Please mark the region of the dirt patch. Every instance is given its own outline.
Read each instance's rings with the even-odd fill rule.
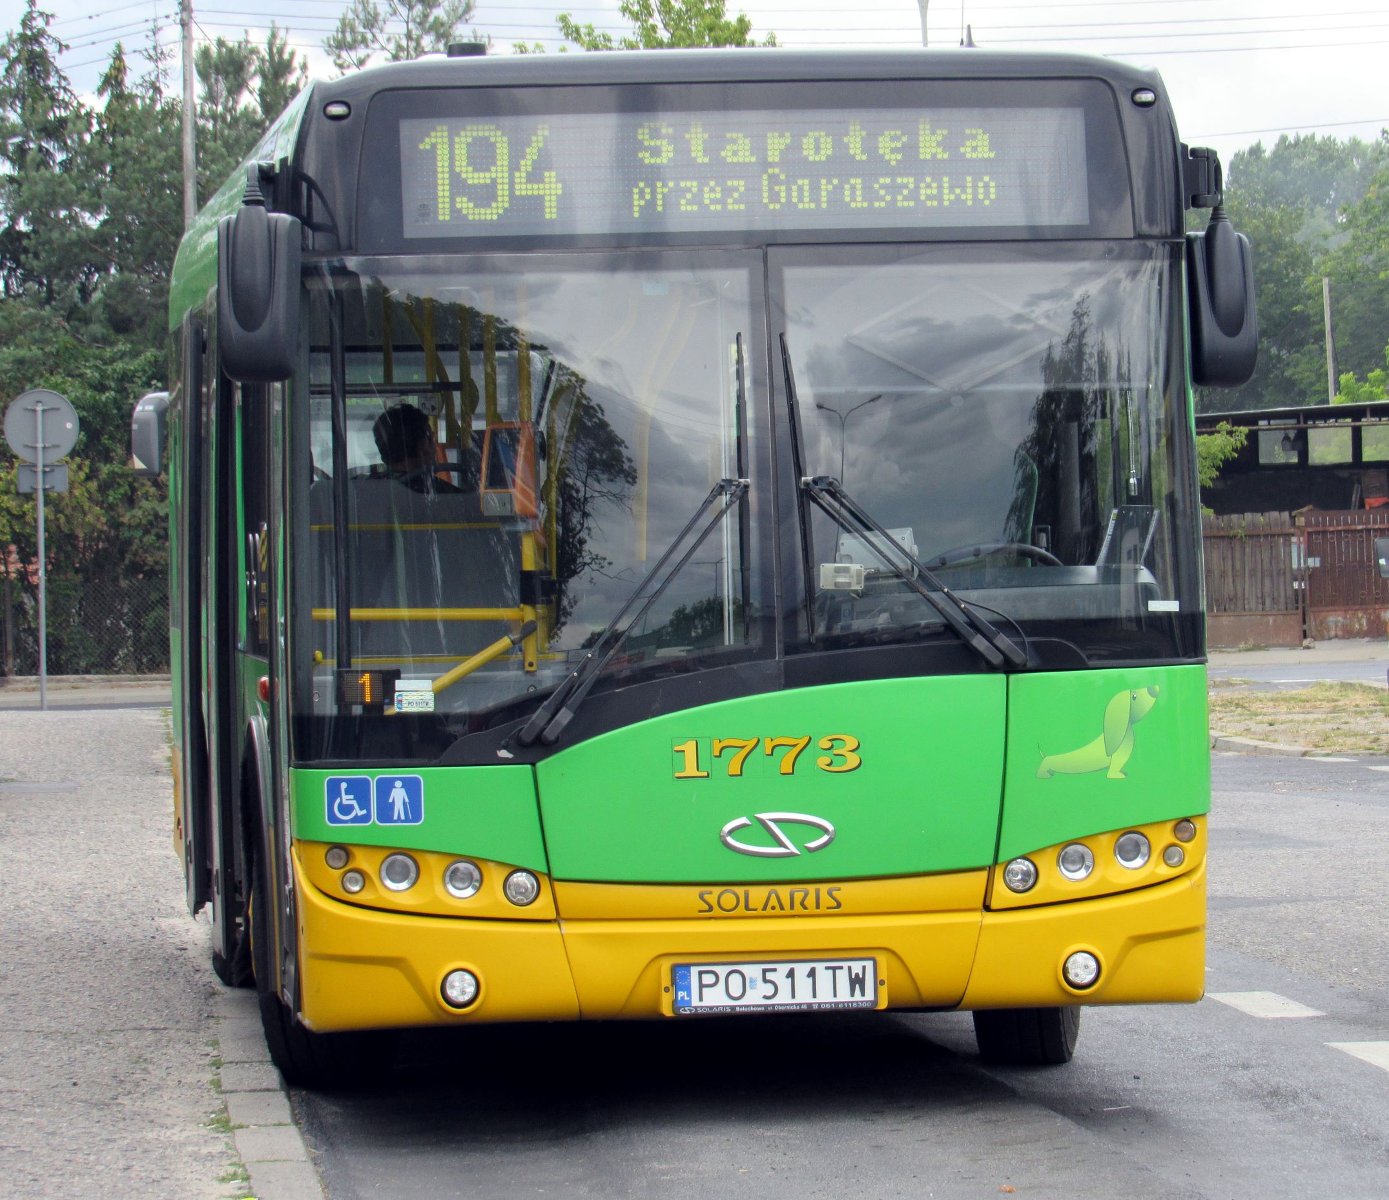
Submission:
[[[1233,679],[1213,682],[1210,691],[1210,729],[1222,734],[1301,746],[1325,752],[1367,752],[1389,755],[1389,690],[1368,684],[1324,682],[1293,690],[1266,690],[1241,680]]]

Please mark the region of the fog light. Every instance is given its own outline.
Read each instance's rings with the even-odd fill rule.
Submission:
[[[1089,847],[1080,843],[1073,843],[1064,847],[1058,855],[1058,870],[1068,880],[1079,881],[1088,877],[1094,869],[1094,856]]]
[[[540,892],[540,884],[536,876],[529,871],[517,870],[508,875],[503,885],[504,894],[511,903],[518,906],[527,906],[536,900]]]
[[[1078,990],[1091,988],[1097,981],[1100,973],[1100,963],[1095,955],[1087,951],[1075,951],[1065,959],[1062,972],[1065,983]]]
[[[1164,849],[1163,856],[1163,861],[1169,867],[1174,868],[1179,867],[1185,862],[1185,853],[1181,846],[1175,845],[1169,845]]]
[[[399,853],[394,853],[387,856],[380,865],[380,876],[382,884],[389,890],[402,893],[412,887],[418,878],[419,872],[418,866],[410,856]]]
[[[467,860],[459,860],[450,864],[445,870],[443,879],[446,890],[455,898],[466,899],[476,894],[480,888],[482,881],[482,873],[476,864]]]
[[[1115,843],[1114,854],[1120,866],[1132,870],[1140,869],[1149,861],[1151,850],[1149,841],[1142,833],[1131,831],[1120,836]]]
[[[1179,842],[1188,843],[1194,840],[1197,832],[1195,823],[1189,819],[1184,819],[1177,822],[1174,827],[1174,835]]]
[[[1036,866],[1028,858],[1017,858],[1010,861],[1004,868],[1003,879],[1006,887],[1017,893],[1025,893],[1037,883],[1038,874]]]
[[[449,1006],[458,1009],[465,1008],[474,1002],[479,992],[479,981],[472,972],[460,968],[447,973],[441,984],[441,993],[444,1000]]]
[[[344,891],[353,894],[361,892],[365,885],[365,878],[362,872],[354,869],[345,872],[341,878],[341,885]]]
[[[325,852],[325,860],[330,869],[339,870],[346,866],[349,859],[349,853],[345,847],[339,846],[332,846]]]

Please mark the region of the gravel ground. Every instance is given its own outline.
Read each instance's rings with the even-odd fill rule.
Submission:
[[[164,711],[0,712],[0,1196],[192,1200],[242,1195],[219,1096],[213,1086],[216,982],[207,963],[207,928],[186,915],[181,873],[171,846],[171,801]]]

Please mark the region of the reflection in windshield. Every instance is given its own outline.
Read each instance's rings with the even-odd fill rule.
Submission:
[[[321,754],[363,715],[388,724],[410,713],[463,730],[472,717],[553,687],[594,642],[714,485],[739,469],[738,342],[752,318],[745,269],[667,269],[649,255],[640,268],[616,269],[611,259],[546,273],[528,258],[524,275],[495,259],[465,270],[358,261],[339,264],[310,279],[310,381],[302,436],[304,471],[314,478],[298,540],[296,663],[307,714],[317,716]],[[630,671],[750,644],[752,568],[746,523],[731,511],[626,639],[611,669]],[[381,672],[375,708],[342,684],[368,671]]]
[[[1181,614],[1197,612],[1194,563],[1182,561],[1169,531],[1190,509],[1189,483],[1174,480],[1170,463],[1186,397],[1169,395],[1177,342],[1168,289],[1176,264],[1169,247],[1056,245],[1042,249],[933,247],[889,254],[870,251],[786,252],[783,272],[785,323],[798,385],[807,474],[836,478],[903,548],[943,576],[952,590],[1019,623],[1030,636],[1063,636],[1090,659],[1184,652]],[[891,581],[863,539],[817,517],[812,534],[816,563],[841,566],[814,609],[815,634],[882,634],[930,618],[900,581]]]

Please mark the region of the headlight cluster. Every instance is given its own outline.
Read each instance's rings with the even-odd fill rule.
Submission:
[[[421,882],[421,868],[415,857],[402,851],[386,853],[375,868],[375,876],[383,890],[403,897]],[[349,866],[353,859],[352,852],[346,846],[334,845],[324,850],[323,861],[330,870],[339,872],[338,881],[343,893],[354,896],[364,893],[372,874],[369,864],[359,863]],[[462,858],[449,861],[442,871],[440,881],[446,895],[457,900],[467,900],[477,895],[484,886],[483,869],[474,861]],[[526,908],[538,899],[542,890],[539,878],[530,870],[516,869],[507,874],[501,885],[501,894],[513,905]]]
[[[1174,822],[1153,824],[1079,839],[1028,855],[1015,857],[1003,864],[998,876],[1004,888],[1015,897],[1028,896],[1028,903],[1049,903],[1107,894],[1160,881],[1186,866],[1199,832],[1196,820],[1185,818]],[[996,898],[1008,902],[1007,893],[996,893]],[[1155,858],[1154,844],[1163,847]]]

